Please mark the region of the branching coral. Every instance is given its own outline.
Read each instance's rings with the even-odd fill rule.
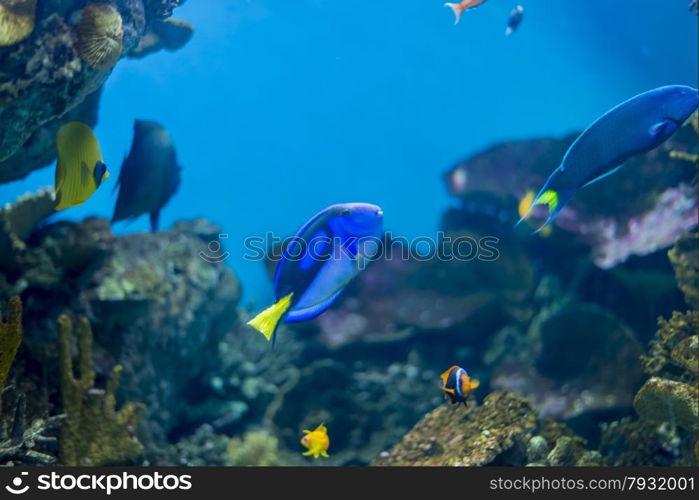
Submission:
[[[115,366],[105,390],[94,388],[95,374],[92,365],[92,331],[87,318],[81,318],[77,329],[80,377],[76,378],[73,372],[73,361],[71,353],[73,324],[68,315],[62,315],[59,319],[59,354],[60,384],[64,411],[67,417],[61,430],[60,443],[60,460],[65,465],[102,465],[128,462],[139,456],[142,451],[142,446],[132,433],[142,416],[143,408],[140,404],[127,403],[121,410],[116,411],[116,400],[115,395],[122,369],[119,365]]]
[[[39,418],[34,421],[27,427],[26,402],[24,395],[20,394],[16,399],[13,421],[9,432],[0,439],[0,465],[14,464],[12,465],[29,464],[47,465],[56,463],[55,453],[58,447],[56,435],[65,416],[61,415],[54,416],[47,419]]]
[[[9,302],[7,322],[3,322],[2,311],[0,308],[0,414],[2,411],[2,392],[12,364],[22,339],[22,304],[19,297],[12,297]]]

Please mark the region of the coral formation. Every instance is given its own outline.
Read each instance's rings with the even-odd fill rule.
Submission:
[[[677,241],[673,247],[668,252],[669,259],[673,266],[678,284],[684,295],[688,305],[694,309],[699,309],[699,234],[695,232],[687,235]]]
[[[87,318],[81,318],[77,327],[78,361],[80,376],[76,378],[73,372],[72,342],[73,324],[67,314],[58,318],[59,328],[59,362],[61,395],[66,419],[61,429],[60,440],[60,460],[65,465],[102,465],[128,462],[139,456],[143,447],[133,434],[144,410],[140,404],[128,403],[116,412],[116,393],[122,369],[118,364],[113,369],[106,388],[102,390],[94,387],[96,376],[93,366],[92,332]]]
[[[692,385],[652,376],[639,391],[634,399],[634,407],[640,416],[647,421],[656,423],[667,422],[693,432],[699,431],[699,391],[697,387]]]
[[[661,318],[658,321],[659,328],[654,339],[650,341],[648,354],[642,355],[642,363],[645,372],[651,375],[658,375],[666,372],[668,367],[673,359],[673,351],[680,343],[694,335],[699,329],[699,312],[693,309],[692,311],[682,312],[675,311],[669,320]]]
[[[104,3],[93,3],[87,5],[82,11],[80,23],[76,27],[78,38],[76,49],[80,57],[92,67],[99,70],[106,70],[111,69],[121,56],[123,49],[123,30],[121,14],[111,5]]]
[[[275,437],[263,432],[248,432],[241,438],[234,438],[229,441],[226,452],[227,458],[227,465],[234,466],[272,466],[279,465],[278,452],[278,441]]]
[[[27,194],[21,197],[13,204],[7,204],[0,209],[0,269],[11,275],[16,273],[19,268],[31,266],[33,259],[28,254],[26,240],[36,226],[54,212],[54,203],[51,188],[44,188],[32,194]]]
[[[9,372],[22,339],[22,304],[20,298],[15,296],[11,298],[8,307],[8,313],[7,322],[3,321],[3,314],[1,306],[0,308],[0,415],[2,412],[2,395]]]
[[[23,40],[29,36],[34,29],[34,23],[36,7],[36,0],[0,0],[0,47],[13,45]]]

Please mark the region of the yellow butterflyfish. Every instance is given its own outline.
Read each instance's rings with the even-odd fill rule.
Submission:
[[[70,121],[61,126],[56,135],[56,145],[58,157],[55,178],[55,210],[62,210],[82,204],[90,198],[96,190],[109,176],[106,166],[103,160],[98,141],[90,127],[80,121]]]

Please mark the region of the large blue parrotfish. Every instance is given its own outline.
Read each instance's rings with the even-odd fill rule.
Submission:
[[[380,239],[383,234],[383,213],[378,206],[364,203],[347,203],[330,206],[316,215],[300,228],[285,249],[276,269],[274,284],[274,290],[276,303],[255,316],[248,324],[259,331],[269,340],[273,339],[278,325],[282,319],[287,322],[301,322],[317,317],[330,306],[352,279],[356,277],[380,251]]]
[[[535,198],[530,208],[517,224],[528,217],[534,205],[547,205],[549,210],[547,220],[536,232],[541,231],[554,222],[563,207],[567,205],[578,190],[618,171],[630,157],[650,151],[663,143],[682,125],[697,108],[699,99],[698,90],[687,86],[671,85],[651,90],[636,96],[610,110],[586,129],[569,148],[560,165],[550,176]]]
[[[151,121],[136,120],[134,126],[134,134],[131,150],[122,165],[117,185],[119,192],[114,211],[112,222],[135,218],[146,213],[150,214],[151,231],[157,231],[160,211],[168,202],[179,187],[181,179],[181,167],[177,164],[175,147],[169,132],[159,124]]]

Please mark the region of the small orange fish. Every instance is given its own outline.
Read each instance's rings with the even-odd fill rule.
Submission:
[[[328,457],[327,451],[330,444],[326,426],[322,423],[313,431],[307,430],[303,431],[304,435],[300,442],[303,446],[307,448],[307,452],[302,453],[303,456],[312,456],[317,459],[321,456]]]
[[[445,393],[445,397],[453,404],[463,403],[466,407],[466,401],[472,390],[476,389],[479,385],[479,381],[475,379],[471,379],[465,370],[459,366],[453,365],[439,377],[442,379],[442,389]]]
[[[472,9],[482,4],[488,0],[463,0],[457,3],[445,3],[444,5],[452,9],[454,13],[455,17],[455,25],[458,24],[464,11]]]

